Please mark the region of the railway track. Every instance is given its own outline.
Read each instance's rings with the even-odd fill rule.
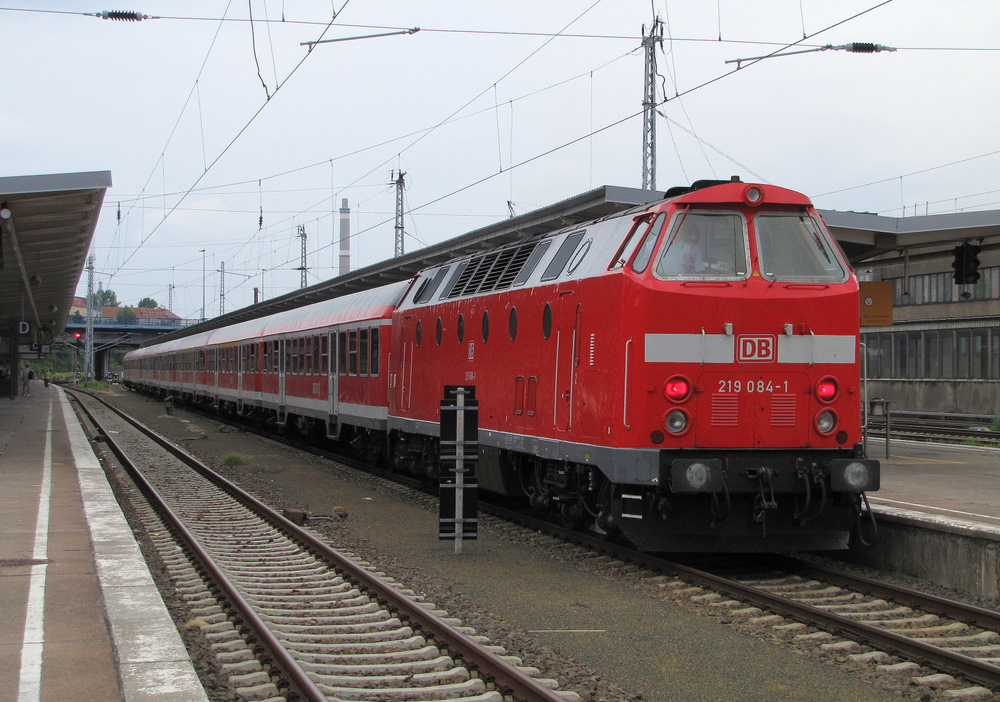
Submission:
[[[1000,689],[1000,613],[807,561],[775,555],[733,563],[713,557],[707,566],[692,565],[645,553],[494,506],[488,507],[493,514],[651,571],[648,577],[667,576],[672,579],[660,585],[679,598],[686,598],[759,625],[772,625],[795,643],[819,646],[825,652],[896,673],[908,673],[925,678],[928,686],[948,689],[967,699],[995,699]],[[939,671],[931,676],[920,676],[920,665]],[[890,663],[892,655],[905,660],[901,663]]]
[[[902,417],[892,416],[888,423],[891,439],[902,439],[918,441],[967,444],[992,447],[1000,445],[1000,433],[991,430],[990,425],[982,422],[915,417]],[[884,416],[876,417],[869,418],[868,435],[885,438],[887,421]]]
[[[500,702],[505,699],[562,702],[579,698],[575,693],[554,691],[554,681],[536,679],[518,660],[504,657],[444,613],[334,549],[222,478],[172,443],[95,397],[72,395],[152,505],[143,518],[163,554],[178,593],[187,600],[231,684],[243,698],[282,697],[299,700],[468,700],[476,702]],[[179,554],[175,539],[184,546]]]
[[[688,599],[719,612],[730,612],[734,618],[746,617],[756,625],[772,624],[795,644],[820,647],[823,651],[899,674],[912,674],[931,687],[946,687],[968,699],[1000,699],[993,691],[1000,691],[1000,614],[970,606],[801,561],[772,558],[766,568],[727,574],[713,567],[697,567],[646,554],[486,502],[480,498],[480,508],[500,518],[610,556],[632,568],[638,566],[649,571],[645,578],[659,580],[675,599]],[[416,487],[415,482],[403,476],[391,476],[409,487]],[[938,673],[923,676],[920,665]],[[328,451],[311,448],[318,454],[330,456]]]

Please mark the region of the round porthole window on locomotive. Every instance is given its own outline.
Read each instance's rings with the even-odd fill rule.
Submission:
[[[550,303],[546,303],[543,314],[542,326],[543,336],[546,340],[550,337],[552,325],[552,309]]]
[[[415,335],[415,344],[419,347],[421,343],[422,333],[422,324],[419,319],[416,324]]]
[[[510,340],[514,341],[516,337],[517,327],[517,311],[516,307],[512,307],[510,311],[509,320],[509,332]]]
[[[484,311],[482,319],[482,339],[485,344],[488,340],[489,332],[489,318],[488,311]]]
[[[464,315],[459,313],[457,324],[457,334],[458,342],[462,343],[464,339]]]
[[[437,320],[435,333],[436,343],[437,347],[441,345],[443,333],[443,326],[442,319],[439,317]]]

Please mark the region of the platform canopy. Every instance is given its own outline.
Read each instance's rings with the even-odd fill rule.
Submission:
[[[18,335],[18,343],[48,343],[64,329],[95,229],[106,192],[112,183],[110,171],[0,177],[0,291],[0,336]],[[25,337],[17,334],[22,322],[27,323],[29,332]]]

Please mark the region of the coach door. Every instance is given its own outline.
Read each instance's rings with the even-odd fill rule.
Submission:
[[[247,362],[246,360],[248,348],[245,344],[236,347],[237,355],[237,366],[238,370],[236,387],[237,391],[237,410],[238,414],[242,415],[244,411],[244,374],[247,369]]]
[[[219,347],[215,347],[209,350],[210,365],[211,375],[213,386],[212,392],[213,408],[218,408],[219,404],[219,379],[220,351]]]
[[[328,352],[328,361],[326,369],[328,376],[328,390],[329,404],[327,424],[327,436],[331,439],[339,438],[340,427],[339,418],[339,379],[338,366],[339,350],[337,346],[338,334],[334,332],[328,332],[326,341]]]
[[[281,338],[278,342],[278,400],[277,423],[282,426],[285,423],[287,414],[286,395],[286,374],[287,364],[286,351],[287,339]]]
[[[575,399],[576,371],[579,359],[579,336],[581,316],[581,305],[573,302],[572,291],[559,299],[555,315],[555,337],[556,355],[554,411],[554,425],[558,431],[568,431],[573,428],[573,407]]]

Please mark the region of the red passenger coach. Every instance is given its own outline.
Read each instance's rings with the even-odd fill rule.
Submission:
[[[388,341],[392,311],[408,287],[408,281],[344,296],[140,349],[126,356],[123,382],[128,387],[176,397],[181,401],[210,405],[220,411],[279,426],[294,425],[299,433],[339,438],[346,426],[352,439],[362,437],[367,444],[382,447],[386,428]],[[380,441],[369,440],[373,431]]]
[[[622,532],[641,549],[663,551],[740,551],[843,548],[860,515],[863,491],[878,489],[879,463],[865,459],[861,450],[858,285],[838,247],[807,198],[784,188],[731,182],[714,182],[668,192],[664,202],[461,259],[424,271],[393,317],[394,368],[389,397],[389,425],[397,467],[411,468],[435,454],[438,408],[444,385],[475,385],[480,432],[479,485],[492,491],[525,495],[536,508],[557,508],[567,522],[602,532]]]

